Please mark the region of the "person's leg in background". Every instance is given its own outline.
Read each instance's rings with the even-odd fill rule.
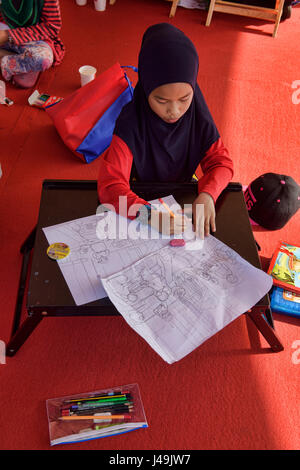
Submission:
[[[5,46],[0,49],[0,65],[3,78],[7,81],[12,80],[12,83],[23,88],[30,88],[35,84],[40,73],[50,68],[53,62],[53,52],[50,46],[45,41],[36,41],[17,46],[18,45],[13,45]]]

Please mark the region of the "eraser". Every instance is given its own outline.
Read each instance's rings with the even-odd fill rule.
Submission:
[[[185,240],[183,239],[173,239],[170,241],[170,245],[174,247],[185,246]]]

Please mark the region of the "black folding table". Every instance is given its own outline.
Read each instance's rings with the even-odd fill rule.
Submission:
[[[89,315],[96,316],[119,315],[118,311],[107,297],[77,307],[57,263],[47,256],[48,243],[42,229],[49,226],[95,214],[99,204],[96,181],[58,180],[45,180],[43,183],[38,221],[36,226],[20,248],[23,258],[11,336],[6,348],[7,356],[13,356],[23,344],[37,326],[41,320],[49,316],[68,316]],[[241,186],[239,183],[230,183],[218,199],[216,206],[216,219],[217,231],[214,235],[238,253],[251,264],[260,269],[261,265],[257,247],[250,224]],[[197,183],[145,183],[132,182],[131,187],[138,195],[146,200],[151,200],[172,194],[181,205],[192,203],[197,194]],[[252,309],[245,313],[249,316],[268,343],[272,351],[277,352],[283,350],[283,346],[275,331],[270,306],[269,296],[265,295]],[[24,301],[26,292],[26,318],[21,322],[21,317]],[[27,293],[25,286],[29,280]]]

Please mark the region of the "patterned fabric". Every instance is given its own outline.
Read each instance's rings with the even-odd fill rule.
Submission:
[[[54,55],[53,65],[59,65],[63,58],[65,51],[64,45],[63,44],[59,37],[59,33],[61,28],[61,18],[59,0],[44,0],[44,5],[41,14],[39,23],[33,26],[20,27],[9,30],[9,35],[10,41],[17,45],[22,45],[34,41],[44,41],[50,45]],[[5,21],[0,12],[0,22],[5,22]]]
[[[24,44],[19,46],[14,44],[5,46],[4,49],[14,52],[14,54],[4,56],[1,61],[1,70],[3,78],[8,82],[15,75],[24,74],[24,73],[44,71],[51,67],[53,60],[53,52],[50,46],[45,41],[37,41]]]

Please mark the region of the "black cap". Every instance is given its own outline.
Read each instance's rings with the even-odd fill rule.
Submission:
[[[273,173],[265,173],[257,178],[249,185],[244,193],[249,215],[252,220],[261,226],[269,230],[277,230],[283,228],[286,224],[297,211],[300,205],[300,187],[292,177]]]

